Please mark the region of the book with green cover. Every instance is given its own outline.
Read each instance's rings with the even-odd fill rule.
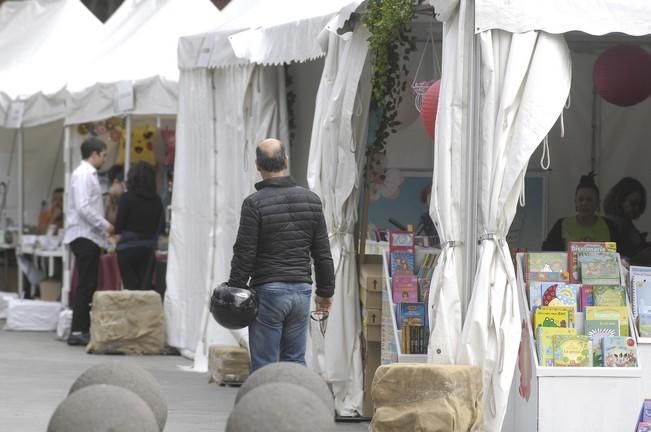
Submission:
[[[554,366],[554,354],[553,337],[560,335],[576,335],[576,328],[538,327],[536,330],[536,344],[539,361],[540,366]]]
[[[584,326],[584,332],[592,341],[593,366],[604,366],[603,357],[603,346],[602,342],[604,337],[609,336],[619,336],[619,324],[618,320],[586,320]]]
[[[592,344],[590,338],[584,335],[571,335],[567,336],[561,335],[553,336],[554,352],[554,366],[575,367],[587,367],[592,366]]]
[[[593,285],[593,302],[594,306],[626,306],[626,294],[625,287],[618,285]]]
[[[619,322],[619,334],[622,336],[630,336],[629,327],[629,316],[627,307],[623,306],[588,306],[585,310],[585,320],[615,320]]]
[[[570,280],[571,282],[575,283],[582,282],[579,271],[578,254],[587,255],[599,252],[616,252],[616,242],[585,242],[569,241],[567,247],[568,251],[567,255],[568,261],[568,269]]]
[[[532,252],[527,254],[526,267],[526,273],[547,272],[562,273],[567,271],[567,254],[564,252]]]
[[[581,282],[585,284],[600,285],[616,285],[620,284],[619,262],[616,253],[608,252],[601,252],[588,255],[579,254],[578,259],[581,277]]]

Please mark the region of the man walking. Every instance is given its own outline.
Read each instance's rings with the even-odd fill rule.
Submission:
[[[101,249],[105,243],[105,237],[113,231],[113,227],[104,217],[102,193],[97,174],[97,169],[102,166],[106,158],[107,150],[106,143],[95,137],[90,137],[83,142],[81,146],[82,161],[72,174],[70,182],[68,210],[66,214],[66,226],[63,243],[69,245],[75,257],[78,274],[78,285],[75,293],[71,333],[67,341],[68,345],[86,345],[89,341],[90,317],[90,305],[97,283],[99,259]]]
[[[320,198],[311,191],[297,185],[292,178],[286,175],[288,160],[284,144],[275,139],[266,139],[259,144],[256,150],[256,164],[263,180],[255,185],[257,191],[245,199],[242,206],[240,224],[234,250],[229,281],[230,286],[245,287],[249,284],[257,293],[259,300],[259,311],[256,321],[249,326],[249,340],[252,371],[272,362],[287,361],[305,364],[306,335],[310,310],[311,286],[311,258],[314,262],[316,285],[316,310],[328,312],[335,286],[333,262]]]

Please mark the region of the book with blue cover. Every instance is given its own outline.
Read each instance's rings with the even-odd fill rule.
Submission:
[[[404,325],[415,326],[427,326],[427,312],[425,303],[415,302],[413,303],[400,303],[396,305],[396,317],[397,325],[400,330]]]

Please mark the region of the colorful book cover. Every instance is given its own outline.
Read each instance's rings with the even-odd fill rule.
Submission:
[[[418,271],[418,277],[421,279],[431,279],[434,270],[437,262],[438,254],[429,253],[426,254],[420,267]]]
[[[636,432],[651,432],[651,422],[639,422],[636,429]]]
[[[571,327],[569,315],[571,310],[570,308],[554,307],[539,307],[534,312],[534,329],[541,327],[562,327],[566,328]]]
[[[607,367],[633,367],[637,366],[637,351],[635,341],[632,337],[622,336],[611,336],[603,338],[603,351],[604,365]]]
[[[542,306],[564,306],[573,308],[576,312],[577,308],[577,285],[573,285],[561,283],[556,283],[542,288],[543,291],[542,296]]]
[[[583,312],[587,306],[594,306],[593,295],[593,286],[591,285],[582,284],[580,287],[580,302],[579,300],[580,307],[579,311]]]
[[[645,399],[643,402],[640,412],[638,420],[640,422],[651,422],[651,399]]]
[[[587,367],[592,366],[592,350],[590,338],[584,335],[572,335],[570,336],[558,335],[553,337],[554,355],[554,366],[569,367]]]
[[[579,269],[582,283],[597,285],[603,285],[620,284],[619,262],[616,253],[608,252],[602,252],[589,255],[578,254]]]
[[[543,293],[547,292],[548,288],[553,288],[555,293],[556,286],[565,284],[558,282],[538,282],[530,281],[529,284],[529,297],[530,309],[533,310],[538,307],[547,305],[543,303]]]
[[[603,346],[602,341],[605,336],[619,336],[619,322],[616,320],[586,320],[584,326],[584,332],[592,341],[593,366],[604,366],[603,355]]]
[[[399,250],[406,250],[414,252],[415,246],[415,238],[413,232],[405,231],[390,231],[389,236],[389,245],[390,251]]]
[[[640,313],[637,318],[639,332],[639,336],[644,337],[651,337],[651,313],[645,313]]]
[[[576,335],[576,329],[572,328],[541,327],[540,327],[536,328],[536,342],[539,361],[540,366],[554,366],[554,354],[553,337],[560,335]]]
[[[630,296],[634,315],[636,315],[643,313],[651,313],[651,267],[635,266],[630,266],[629,271],[629,278]]]
[[[405,251],[390,251],[391,275],[393,277],[399,275],[414,275],[415,263],[415,256],[413,252]]]
[[[525,276],[525,280],[531,282],[569,282],[569,272],[528,272]]]
[[[567,254],[564,252],[531,252],[527,254],[526,267],[526,273],[543,272],[555,272],[560,273],[567,272]]]
[[[581,279],[579,271],[578,259],[577,254],[590,254],[596,252],[616,252],[616,242],[585,242],[569,241],[567,247],[568,251],[567,255],[568,263],[567,263],[570,280],[573,283],[580,283]]]
[[[422,279],[418,278],[418,298],[417,302],[425,303],[423,304],[428,305],[428,300],[431,284],[431,279]]]
[[[629,328],[628,309],[624,306],[618,306],[614,307],[606,306],[588,306],[585,311],[585,320],[615,320],[619,321],[620,330],[619,332],[620,336],[630,336]]]
[[[392,277],[392,283],[393,303],[403,303],[401,302],[414,303],[418,302],[418,281],[417,276],[413,275],[398,275]]]
[[[593,301],[595,306],[626,306],[626,292],[624,287],[620,285],[593,285]]]
[[[426,314],[426,306],[422,303],[414,302],[416,303],[400,303],[396,305],[397,324],[399,329],[400,328],[405,325],[418,326],[425,326],[427,321]]]

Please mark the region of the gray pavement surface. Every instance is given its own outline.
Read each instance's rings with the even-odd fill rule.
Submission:
[[[82,347],[71,347],[55,339],[55,333],[39,332],[16,332],[0,330],[0,431],[5,432],[45,432],[50,417],[58,405],[66,396],[72,384],[79,375],[90,366],[107,361],[117,361],[139,365],[151,372],[161,385],[169,407],[166,432],[223,431],[238,388],[223,387],[208,383],[206,374],[191,372],[181,369],[192,365],[190,361],[179,356],[111,356],[86,354]],[[368,430],[368,423],[337,423],[337,432],[359,432]],[[4,326],[4,321],[0,320],[0,329]]]

